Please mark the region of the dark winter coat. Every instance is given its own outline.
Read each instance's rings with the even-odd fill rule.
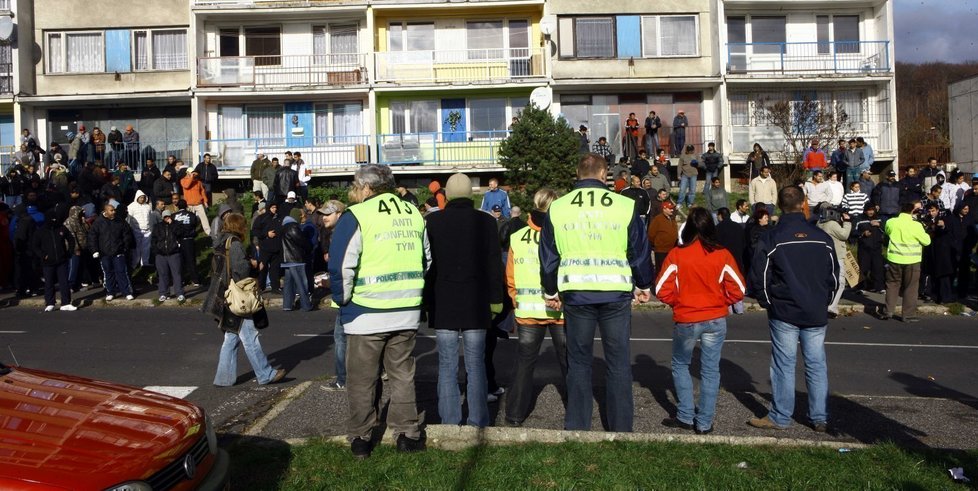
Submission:
[[[117,214],[115,218],[110,220],[103,215],[98,216],[89,230],[88,243],[91,250],[105,257],[110,257],[126,253],[132,249],[134,244],[134,238],[130,226]]]
[[[71,233],[56,219],[46,221],[44,226],[37,229],[32,238],[32,247],[36,256],[41,260],[43,266],[55,266],[67,262],[73,254],[75,249],[75,240]]]
[[[486,329],[490,328],[491,314],[490,305],[503,303],[504,291],[504,276],[496,222],[492,216],[475,209],[471,199],[460,198],[448,201],[445,210],[427,216],[427,231],[431,246],[432,266],[427,275],[425,285],[425,297],[429,318],[429,325],[434,329],[461,330]]]
[[[190,212],[189,210],[183,209],[173,214],[173,223],[176,235],[182,240],[191,240],[196,237],[199,220],[195,213]]]
[[[744,272],[744,258],[746,234],[743,225],[734,222],[728,218],[718,223],[716,229],[718,243],[728,250],[734,258],[742,275]]]
[[[298,180],[298,173],[289,167],[281,166],[276,173],[273,187],[275,194],[276,200],[280,202],[285,200],[289,191],[295,191]]]
[[[168,224],[164,221],[156,224],[152,229],[151,240],[152,251],[159,256],[167,256],[179,253],[181,239],[178,235],[177,225],[174,221]]]
[[[267,212],[260,216],[253,227],[257,233],[255,234],[260,240],[259,244],[262,254],[269,253],[277,253],[282,251],[282,224],[284,217],[281,213],[272,214]],[[273,239],[268,236],[268,231],[275,231],[276,235]]]
[[[138,188],[151,198],[157,198],[154,192],[156,181],[161,178],[161,171],[155,165],[151,168],[146,168],[141,174]]]
[[[174,192],[173,181],[165,178],[161,176],[154,181],[152,189],[152,193],[148,193],[155,199],[160,199],[164,200],[168,203],[170,203],[170,199],[173,192]]]
[[[873,204],[879,207],[879,211],[881,215],[897,215],[900,210],[900,206],[902,195],[901,189],[897,182],[891,183],[888,181],[884,181],[874,187],[871,198]]]
[[[308,263],[312,252],[312,246],[307,236],[303,234],[299,224],[295,220],[288,217],[281,230],[282,236],[283,263]]]

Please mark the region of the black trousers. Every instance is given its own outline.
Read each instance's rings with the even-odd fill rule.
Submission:
[[[563,324],[551,324],[547,325],[518,325],[518,365],[515,379],[507,394],[506,413],[506,419],[521,424],[529,414],[533,402],[534,376],[534,371],[545,336],[549,330],[561,371],[562,380],[566,380],[567,367],[566,346],[566,333]]]
[[[194,239],[180,239],[180,251],[183,273],[183,279],[189,280],[192,283],[199,283],[199,277],[196,266],[196,257]]]
[[[281,266],[283,257],[281,251],[273,252],[269,252],[261,251],[261,261],[264,266],[259,273],[259,287],[264,288],[267,279],[271,284],[271,289],[276,291],[281,289]]]
[[[51,266],[43,265],[43,272],[45,284],[44,289],[46,306],[51,306],[55,305],[55,284],[59,287],[62,305],[67,305],[71,303],[71,287],[68,281],[68,269],[69,263],[66,261],[60,264]]]
[[[874,250],[863,247],[858,247],[857,258],[859,265],[863,287],[865,289],[878,291],[884,289],[884,259],[882,254],[882,250]]]

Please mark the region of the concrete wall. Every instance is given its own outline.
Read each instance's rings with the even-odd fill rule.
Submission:
[[[82,2],[66,2],[58,0],[35,0],[34,5],[34,31],[57,29],[81,29],[170,26],[188,26],[190,21],[190,3],[186,0],[155,0],[139,3],[117,0],[89,0]],[[37,40],[41,32],[36,32]]]
[[[978,172],[978,124],[976,120],[978,116],[978,77],[951,84],[948,89],[949,95],[951,154],[952,161],[956,162],[960,168],[966,172]]]

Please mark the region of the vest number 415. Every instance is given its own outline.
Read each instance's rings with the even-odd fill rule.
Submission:
[[[394,197],[392,197],[386,200],[378,200],[378,213],[385,213],[389,215],[395,212],[398,214],[405,214],[409,215],[414,214],[410,204],[404,203],[403,209],[401,205],[401,200]],[[388,201],[394,206],[388,206]]]

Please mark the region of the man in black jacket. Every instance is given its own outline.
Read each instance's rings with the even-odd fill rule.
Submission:
[[[716,228],[717,239],[718,243],[728,250],[734,258],[742,275],[745,275],[744,262],[744,255],[746,243],[746,234],[744,225],[737,223],[730,219],[730,210],[724,206],[716,210],[716,213],[718,222]],[[744,305],[742,300],[730,307],[734,314],[744,314]]]
[[[152,199],[157,197],[154,193],[154,188],[156,181],[160,178],[162,174],[159,168],[155,165],[155,161],[151,158],[146,158],[145,166],[140,176],[139,187],[140,190]]]
[[[293,310],[296,294],[300,300],[300,306],[303,311],[311,311],[312,307],[306,272],[306,265],[311,257],[312,245],[308,238],[303,234],[297,221],[290,216],[285,216],[282,222],[282,268],[285,274],[285,279],[283,291],[283,310],[288,311]]]
[[[182,303],[185,299],[182,281],[181,238],[178,226],[173,220],[173,213],[166,209],[162,214],[162,221],[156,223],[152,230],[151,239],[152,249],[155,255],[155,264],[158,275],[158,282],[159,302],[164,302],[168,299],[171,287],[177,295],[177,301]],[[196,218],[194,214],[188,213],[191,217]]]
[[[269,281],[272,293],[281,294],[280,278],[282,259],[282,248],[281,229],[283,221],[283,216],[279,211],[278,203],[271,202],[267,207],[267,211],[259,216],[253,227],[253,232],[258,240],[258,249],[260,266],[259,279],[259,286],[263,288]]]
[[[45,221],[44,226],[37,230],[32,238],[32,248],[41,261],[45,283],[45,307],[44,312],[52,312],[55,308],[55,284],[59,286],[61,298],[61,311],[73,311],[78,310],[71,303],[71,289],[68,279],[68,262],[75,250],[75,239],[58,218],[58,212],[54,209],[50,209],[45,215]]]
[[[880,215],[883,222],[899,214],[900,204],[902,195],[900,186],[896,181],[896,173],[890,170],[887,175],[887,179],[874,187],[871,196],[871,203],[879,209]]]
[[[177,211],[172,216],[173,221],[176,229],[176,233],[180,243],[179,252],[182,259],[182,264],[183,278],[188,279],[191,286],[196,288],[200,286],[199,276],[196,267],[196,249],[194,241],[197,235],[200,222],[196,214],[188,210],[188,206],[185,200],[181,199],[176,202]]]
[[[127,256],[134,246],[134,238],[131,228],[121,217],[117,217],[116,204],[114,200],[104,205],[102,214],[95,220],[89,231],[88,244],[93,251],[93,258],[100,260],[105,278],[105,301],[110,301],[119,296],[125,295],[127,300],[134,300],[133,291],[127,268]]]
[[[870,206],[865,209],[860,221],[856,223],[856,233],[858,246],[857,253],[863,289],[875,293],[885,292],[884,287],[884,272],[883,249],[885,239],[882,222],[875,207]]]
[[[755,246],[749,278],[749,291],[768,312],[772,352],[771,364],[772,404],[767,416],[749,419],[748,425],[764,429],[785,429],[791,424],[794,407],[795,391],[794,374],[799,340],[803,351],[810,421],[815,432],[826,432],[828,419],[827,409],[828,381],[824,344],[828,316],[827,311],[841,280],[840,265],[830,236],[806,221],[802,212],[805,198],[802,190],[795,185],[780,190],[777,203],[783,212],[777,226],[763,233]]]
[[[288,161],[276,171],[275,179],[273,187],[275,191],[276,202],[280,203],[284,202],[290,191],[295,193],[298,182],[298,173],[292,169]]]
[[[160,199],[165,200],[167,204],[176,204],[171,202],[171,198],[174,191],[174,182],[171,171],[165,168],[160,177],[155,180],[153,184],[152,195],[154,199]]]
[[[194,171],[199,175],[204,187],[206,193],[207,203],[213,203],[212,196],[212,191],[218,182],[218,168],[213,164],[211,154],[204,154],[203,161],[198,165]]]

